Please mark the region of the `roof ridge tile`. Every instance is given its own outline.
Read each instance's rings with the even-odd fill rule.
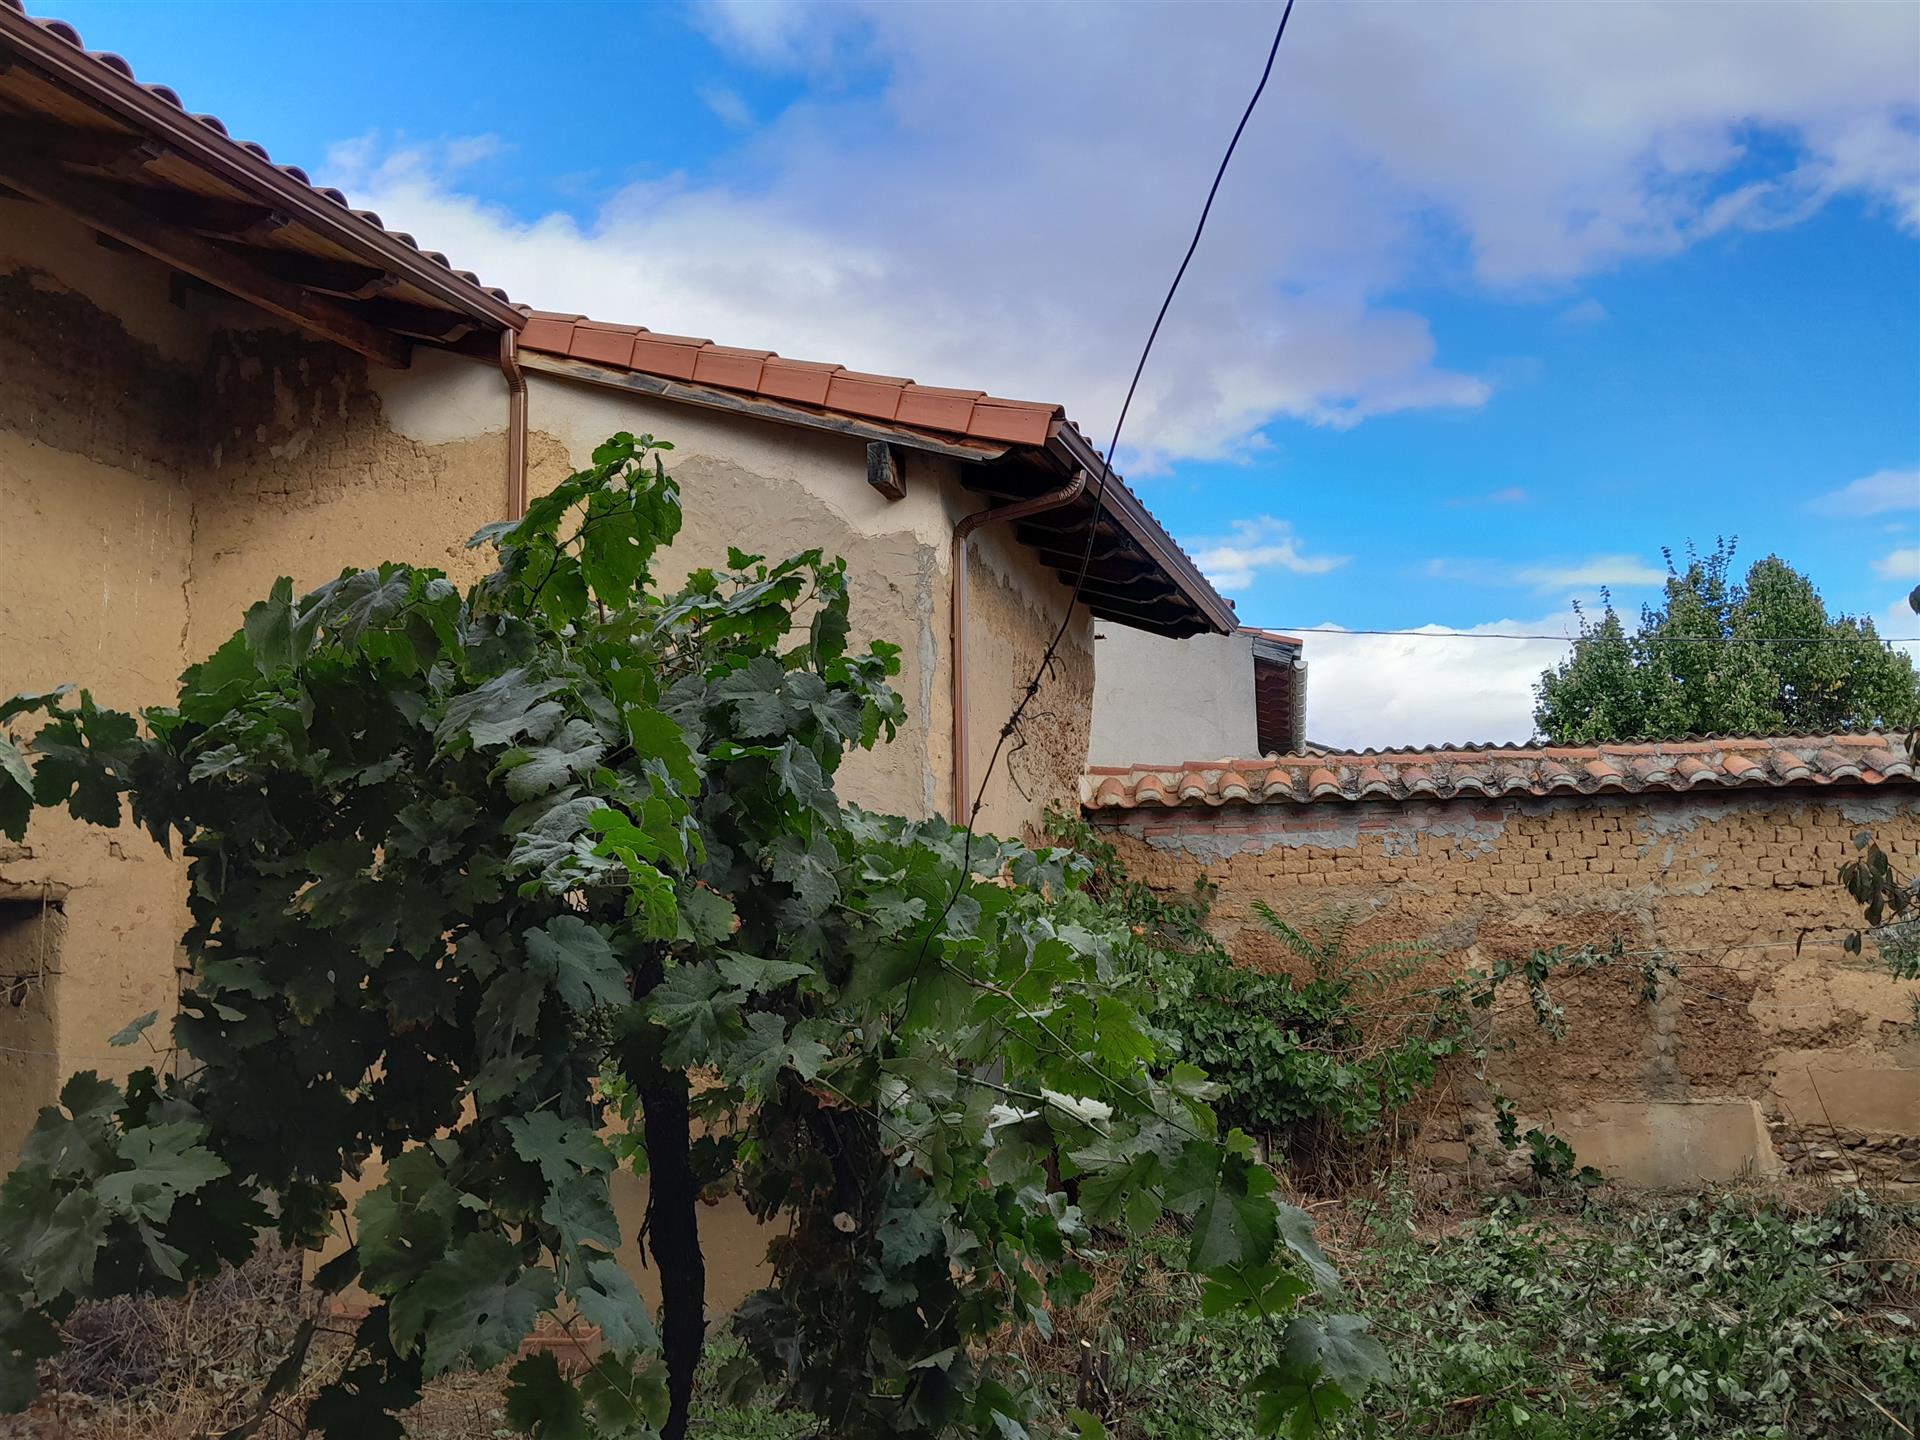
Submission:
[[[1708,737],[1679,742],[1609,742],[1587,746],[1495,745],[1328,752],[1247,759],[1187,760],[1177,764],[1089,767],[1084,791],[1089,809],[1128,808],[1143,801],[1168,805],[1191,803],[1304,804],[1367,800],[1439,800],[1462,796],[1683,792],[1697,787],[1776,788],[1843,783],[1877,785],[1920,782],[1920,767],[1907,757],[1903,742],[1881,731],[1823,735],[1795,732],[1771,736]]]

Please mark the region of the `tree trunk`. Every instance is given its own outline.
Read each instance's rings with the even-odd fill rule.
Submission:
[[[668,1371],[671,1410],[660,1440],[685,1440],[695,1377],[703,1353],[705,1269],[698,1234],[698,1186],[691,1167],[689,1097],[684,1087],[643,1090],[642,1099],[649,1178],[649,1198],[645,1232],[647,1247],[661,1279],[661,1338]]]

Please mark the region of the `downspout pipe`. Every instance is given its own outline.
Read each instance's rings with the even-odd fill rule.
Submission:
[[[499,364],[509,390],[509,410],[507,434],[506,518],[515,521],[525,515],[527,504],[528,385],[517,358],[516,332],[510,328],[501,331]]]
[[[951,823],[962,825],[969,823],[972,799],[969,769],[969,734],[967,701],[968,537],[990,523],[1017,520],[1063,507],[1081,496],[1089,484],[1090,474],[1082,467],[1066,485],[1030,499],[974,512],[963,517],[955,526],[952,536],[950,561],[953,574],[951,587],[950,694],[953,758]]]

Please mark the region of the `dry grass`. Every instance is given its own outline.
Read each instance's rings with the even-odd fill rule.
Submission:
[[[262,1417],[257,1440],[300,1440],[305,1428],[299,1423],[315,1393],[337,1375],[351,1350],[352,1321],[319,1313],[321,1298],[302,1285],[299,1255],[273,1250],[174,1299],[118,1299],[81,1305],[63,1328],[66,1350],[42,1372],[41,1398],[26,1415],[0,1418],[0,1440],[198,1440],[219,1435],[251,1418],[264,1383],[287,1353],[302,1322],[314,1315],[319,1328],[299,1382]],[[469,1440],[503,1431],[504,1367],[490,1373],[445,1375],[431,1384],[403,1421],[412,1440]]]

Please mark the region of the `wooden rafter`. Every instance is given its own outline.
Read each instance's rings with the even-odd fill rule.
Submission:
[[[9,186],[180,271],[218,287],[385,365],[403,369],[410,359],[410,342],[374,325],[339,302],[310,292],[272,275],[205,238],[158,219],[149,208],[131,201],[121,190],[75,176],[36,157],[0,148],[0,178]]]

